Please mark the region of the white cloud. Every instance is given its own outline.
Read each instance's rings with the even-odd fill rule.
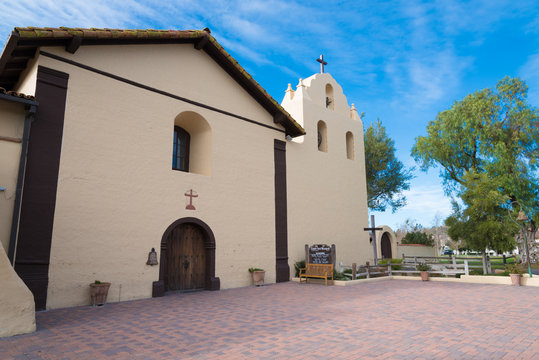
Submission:
[[[526,61],[519,70],[519,75],[528,85],[529,89],[528,98],[529,102],[535,106],[539,106],[539,52],[528,57]]]

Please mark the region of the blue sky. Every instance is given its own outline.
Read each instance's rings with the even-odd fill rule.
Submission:
[[[239,62],[277,101],[281,102],[288,83],[297,84],[299,78],[305,78],[320,70],[315,59],[322,53],[329,64],[326,69],[342,86],[350,104],[354,103],[360,112],[366,112],[365,127],[379,117],[396,145],[398,158],[408,166],[416,165],[409,155],[415,137],[424,134],[428,122],[435,119],[437,113],[451,107],[453,102],[476,90],[494,86],[504,76],[518,76],[527,81],[530,89],[529,103],[539,106],[539,4],[535,0],[503,1],[490,0],[468,1],[293,1],[287,0],[213,1],[195,0],[191,1],[79,0],[20,0],[16,2],[0,1],[0,43],[2,47],[14,26],[48,26],[179,29],[201,29],[208,26],[216,38]],[[394,213],[376,213],[377,223],[396,227],[409,217],[428,227],[436,214],[444,218],[450,211],[449,199],[444,196],[437,169],[425,173],[418,171],[407,194],[408,205]]]

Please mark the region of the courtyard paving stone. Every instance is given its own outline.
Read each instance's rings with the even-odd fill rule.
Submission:
[[[159,298],[107,304],[102,308],[78,307],[36,313],[38,329],[36,333],[0,339],[0,359],[365,359],[539,359],[539,288],[401,280],[392,280],[342,287],[288,282],[260,287],[251,287],[210,292],[178,293]]]

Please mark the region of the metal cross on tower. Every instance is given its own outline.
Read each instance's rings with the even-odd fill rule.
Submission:
[[[324,66],[328,64],[326,63],[328,62],[324,61],[323,55],[320,55],[320,58],[316,59],[316,61],[320,63],[321,73],[324,73]]]

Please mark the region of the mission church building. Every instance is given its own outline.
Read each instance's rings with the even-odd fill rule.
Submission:
[[[205,289],[216,290],[251,285],[248,267],[266,269],[266,284],[291,280],[294,262],[305,259],[305,244],[336,244],[336,263],[363,263],[372,259],[373,250],[366,230],[368,222],[362,121],[353,105],[349,106],[341,87],[324,69],[288,88],[280,105],[216,42],[208,29],[198,31],[47,28],[14,28],[0,58],[0,142],[2,168],[0,172],[0,238],[5,254],[0,249],[0,283],[14,289],[10,298],[2,291],[0,319],[24,311],[21,306],[30,303],[38,310],[89,304],[89,284],[97,280],[111,282],[109,302],[152,297],[152,288],[164,284],[165,291]],[[157,254],[158,266],[146,264],[152,248]]]

